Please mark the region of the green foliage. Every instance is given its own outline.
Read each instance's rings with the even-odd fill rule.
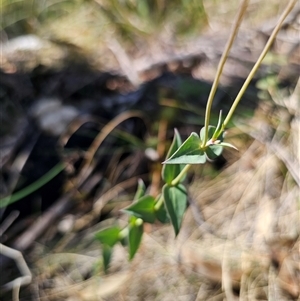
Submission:
[[[111,258],[112,254],[112,247],[122,239],[121,230],[118,226],[114,226],[114,227],[104,229],[95,234],[95,238],[100,241],[102,245],[102,249],[103,265],[105,271],[107,272]]]
[[[84,0],[77,0],[75,1],[71,0],[45,1],[23,0],[16,1],[10,0],[4,0],[0,3],[2,3],[0,15],[2,21],[0,25],[2,30],[12,25],[14,28],[13,30],[14,34],[22,34],[30,32],[32,29],[33,21],[40,25],[42,22],[54,20],[61,16],[62,16],[78,7],[84,3]]]
[[[143,220],[134,216],[131,216],[129,220],[129,232],[128,236],[129,244],[129,260],[133,259],[133,258],[137,251],[140,245],[142,239],[143,231]]]
[[[204,164],[206,161],[206,159],[204,151],[201,147],[201,141],[198,134],[194,132],[193,132],[177,150],[171,157],[164,162],[162,163],[169,164]]]
[[[206,156],[208,159],[213,160],[220,156],[223,150],[223,146],[220,145],[220,141],[221,143],[223,139],[223,135],[218,139],[220,140],[215,140],[214,135],[218,130],[217,131],[217,127],[211,126],[209,126],[208,129],[208,137],[210,137],[209,142],[208,140],[207,146],[205,150]],[[203,142],[205,134],[204,132],[204,128],[202,128],[200,132],[200,137]]]
[[[224,131],[233,115],[238,104],[250,81],[253,77],[275,37],[284,19],[283,17],[273,32],[261,55],[250,73],[232,105],[224,121],[220,112],[218,121],[216,126],[210,125],[210,112],[212,105],[213,97],[225,62],[239,25],[239,21],[246,9],[246,1],[244,1],[236,22],[229,39],[230,43],[228,43],[222,56],[218,70],[207,104],[205,119],[205,126],[201,130],[199,134],[192,132],[188,138],[181,144],[181,138],[177,130],[175,130],[173,141],[169,149],[166,160],[163,162],[162,177],[165,183],[162,188],[162,192],[156,199],[152,196],[145,194],[146,189],[140,180],[134,202],[123,210],[130,215],[129,222],[129,226],[117,234],[120,229],[116,228],[111,232],[113,237],[110,239],[107,238],[108,231],[103,229],[100,239],[98,234],[98,239],[108,247],[102,251],[107,252],[103,257],[105,267],[107,267],[110,257],[109,248],[117,242],[122,236],[128,232],[129,242],[129,256],[130,260],[134,257],[140,245],[142,238],[144,222],[153,223],[157,220],[164,223],[170,221],[177,237],[180,230],[184,214],[186,210],[188,197],[187,190],[183,183],[186,174],[192,164],[204,164],[207,159],[213,160],[220,156],[224,147],[228,147],[236,149],[233,145],[223,141],[224,137]],[[147,15],[149,12],[148,2],[141,1],[138,8],[142,15]],[[286,17],[295,3],[289,5],[289,9],[284,12],[283,16]]]
[[[185,165],[171,164],[164,164],[162,170],[162,178],[166,183],[171,184],[172,181],[179,175],[182,170],[184,166]],[[169,149],[167,156],[167,158],[169,158],[178,150],[182,143],[181,138],[176,128],[174,131],[174,136],[173,141]],[[183,177],[182,182],[184,179]]]
[[[120,238],[120,234],[121,230],[119,227],[115,226],[116,227],[107,228],[98,232],[95,236],[101,243],[110,247],[112,247],[117,243],[119,242]]]
[[[174,140],[170,152],[171,156],[164,162],[165,165],[172,164],[204,164],[207,159],[213,160],[220,156],[222,152],[224,147],[229,147],[236,148],[228,143],[223,143],[223,135],[224,133],[222,129],[222,114],[220,113],[219,119],[217,127],[209,125],[208,128],[208,139],[204,146],[205,136],[205,128],[202,128],[199,135],[193,131],[188,138],[174,151]],[[168,179],[167,183],[170,184],[175,178],[180,173],[177,171],[182,171],[184,167],[182,165],[176,172],[171,173],[174,167],[167,169],[163,170],[163,179]]]
[[[154,223],[156,218],[154,206],[155,206],[155,198],[149,195],[147,195],[142,197],[136,201],[131,205],[122,210],[138,218],[140,218],[146,222],[150,223]]]
[[[159,195],[158,200],[155,206],[155,211],[156,217],[158,221],[164,224],[169,223],[170,219],[166,209],[165,206],[164,201],[164,197],[163,199],[162,195]]]
[[[176,237],[177,236],[179,232],[184,214],[187,206],[187,192],[185,187],[181,184],[180,184],[176,186],[170,186],[166,184],[163,188],[163,194],[166,208],[175,232]]]
[[[150,195],[146,194],[146,187],[143,181],[139,179],[136,193],[133,200],[132,204],[122,210],[129,215],[128,226],[122,230],[116,226],[101,231],[96,234],[96,238],[103,244],[103,264],[105,269],[107,269],[111,256],[112,248],[116,243],[121,242],[127,237],[129,252],[129,260],[133,259],[141,243],[143,234],[144,222],[153,224],[157,221],[164,223],[171,222],[176,236],[179,234],[182,222],[187,206],[187,201],[188,197],[187,190],[183,183],[190,164],[204,164],[207,158],[214,159],[222,153],[223,147],[227,146],[232,147],[230,144],[223,142],[222,120],[221,122],[222,115],[220,115],[217,127],[213,126],[208,127],[208,142],[203,147],[203,141],[206,129],[202,128],[199,135],[193,132],[183,143],[179,133],[175,128],[173,141],[170,147],[162,169],[162,178],[165,183],[162,189],[162,193],[156,198]]]
[[[134,197],[134,200],[138,200],[139,199],[145,195],[146,187],[142,179],[139,179],[138,181],[138,185],[136,193]]]
[[[108,246],[110,245],[104,244],[103,243],[102,248],[103,265],[105,272],[107,272],[111,259],[112,253],[112,247]]]
[[[216,126],[211,125],[210,111],[221,73],[232,43],[228,43],[223,53],[207,104],[204,127],[199,134],[192,132],[183,143],[177,130],[175,129],[174,138],[162,167],[162,178],[164,182],[160,195],[156,197],[147,194],[147,190],[143,181],[139,180],[137,190],[131,205],[122,210],[128,214],[128,225],[123,228],[116,226],[104,229],[95,234],[95,238],[102,244],[103,265],[106,272],[112,256],[113,247],[118,243],[128,242],[129,260],[133,259],[141,244],[144,230],[144,223],[152,223],[159,222],[164,223],[171,222],[176,237],[179,233],[187,206],[188,194],[184,181],[190,166],[196,164],[205,164],[207,160],[214,160],[221,155],[224,147],[236,148],[232,145],[224,141],[224,132],[230,121],[247,87],[265,56],[281,26],[283,21],[293,7],[291,3],[272,33],[269,40],[233,103],[224,121],[221,112]],[[175,36],[193,30],[199,30],[207,21],[202,0],[196,1],[177,0],[167,1],[137,0],[114,0],[92,1],[78,0],[74,1],[66,0],[41,1],[23,0],[3,0],[0,16],[2,21],[1,28],[10,36],[37,31],[33,24],[51,23],[55,18],[71,13],[84,6],[89,6],[91,12],[95,12],[98,8],[101,13],[97,16],[105,17],[105,23],[109,23],[122,39],[129,37],[133,40],[140,36],[149,36],[155,39],[157,34],[164,29]],[[59,164],[38,181],[11,196],[6,197],[0,200],[0,208],[17,201],[40,187],[50,180],[64,169],[64,165]],[[266,92],[277,86],[276,78],[271,76],[258,83],[259,88]],[[245,8],[240,10],[240,15],[228,41],[234,41],[242,15],[246,9],[245,1],[243,1]],[[163,112],[162,116],[166,119],[176,116],[176,110],[168,109]],[[122,137],[131,140],[134,144],[139,145],[140,141],[123,133]],[[187,90],[190,95],[198,94],[196,87],[190,86]],[[267,57],[267,61],[279,60],[275,57]]]
[[[185,34],[189,31],[199,29],[208,22],[202,0],[198,1],[192,1],[174,0],[170,1],[136,0],[135,1],[129,0],[120,1],[116,0],[105,1],[101,1],[101,7],[109,21],[115,24],[117,30],[122,34],[152,34],[157,31],[165,24],[172,20],[172,25],[177,34],[183,33]]]

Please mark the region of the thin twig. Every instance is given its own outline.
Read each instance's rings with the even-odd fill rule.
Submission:
[[[134,117],[143,119],[144,115],[139,111],[125,111],[117,116],[112,120],[105,126],[103,127],[101,131],[96,137],[89,148],[81,165],[79,174],[77,178],[78,179],[77,186],[81,184],[86,180],[90,173],[92,162],[95,155],[100,146],[103,142],[106,137],[119,125],[126,120]]]
[[[34,223],[17,239],[13,245],[13,247],[19,250],[26,250],[32,243],[36,239],[51,225],[57,218],[61,216],[73,205],[73,201],[72,197],[74,193],[72,191],[65,195],[60,199],[46,212]]]
[[[249,135],[254,138],[261,143],[267,146],[285,165],[291,175],[299,187],[300,187],[300,173],[299,175],[300,167],[299,162],[298,162],[292,158],[291,157],[285,150],[284,146],[279,144],[279,143],[274,141],[270,142],[265,140],[261,137],[258,135],[254,133],[248,132]]]
[[[2,237],[2,236],[6,230],[10,227],[17,218],[19,216],[20,212],[16,210],[14,210],[7,216],[1,224],[0,227],[0,237]]]
[[[202,213],[199,209],[193,198],[189,197],[188,200],[189,203],[191,208],[191,211],[193,215],[193,217],[198,226],[203,228],[206,232],[212,235],[221,239],[225,239],[227,238],[221,235],[220,235],[206,222]]]
[[[21,252],[14,249],[6,246],[0,243],[0,252],[1,254],[14,260],[16,263],[22,276],[15,279],[3,285],[1,289],[4,291],[7,291],[12,289],[18,291],[21,285],[22,286],[27,285],[31,283],[32,279],[32,275],[27,265]],[[15,296],[14,300],[18,300],[18,296]]]

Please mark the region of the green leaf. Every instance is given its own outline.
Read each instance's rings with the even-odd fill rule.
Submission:
[[[155,205],[155,209],[156,217],[160,222],[164,224],[169,223],[170,219],[167,212],[165,207],[164,202],[163,196],[159,195],[156,199],[157,201]]]
[[[170,186],[166,184],[163,188],[163,192],[164,200],[166,208],[171,220],[175,233],[176,237],[178,235],[181,225],[183,216],[185,212],[187,205],[187,194],[186,189],[181,183],[177,186]]]
[[[184,165],[178,164],[164,164],[162,170],[162,177],[165,182],[169,184],[171,184],[172,180],[175,179],[184,167]],[[179,148],[180,147],[182,143],[180,135],[176,128],[175,130],[174,128],[174,136],[173,141],[169,149],[166,159],[170,158]],[[181,182],[184,181],[185,177],[181,178]]]
[[[221,134],[220,132],[222,124],[221,125],[222,111],[220,111],[219,119],[217,127],[209,125],[208,128],[208,141],[206,145],[205,152],[207,158],[211,160],[213,160],[220,156],[223,150],[223,147],[221,143],[219,143],[223,141],[223,131]],[[205,132],[205,128],[203,127],[200,132],[200,138],[204,140]],[[220,136],[216,137],[215,137],[217,132]],[[213,141],[217,138],[219,139],[215,141]]]
[[[216,128],[216,132],[217,131],[221,130],[222,126],[222,110],[220,110],[218,121]]]
[[[223,150],[223,146],[219,144],[211,144],[213,145],[209,145],[206,149],[205,152],[208,158],[208,159],[213,160],[217,158],[219,156],[220,156]]]
[[[146,195],[136,201],[129,206],[122,210],[130,214],[142,219],[144,221],[150,223],[154,223],[155,219],[156,219],[154,207],[155,203],[155,201],[154,197],[147,195]]]
[[[105,273],[107,273],[108,268],[110,263],[112,252],[112,247],[106,244],[103,244],[102,249],[103,264]]]
[[[138,185],[136,193],[134,197],[134,200],[137,200],[145,195],[146,187],[142,179],[139,179],[138,181]]]
[[[218,144],[224,147],[227,147],[232,148],[238,151],[238,149],[233,145],[229,143],[223,142],[222,142]]]
[[[212,138],[214,133],[216,129],[216,127],[214,126],[209,125],[208,128],[208,140],[210,140]],[[205,127],[203,127],[200,131],[200,138],[202,142],[204,140],[205,132]]]
[[[183,143],[180,147],[169,159],[162,163],[165,164],[204,164],[206,161],[206,157],[204,151],[200,148],[201,146],[201,141],[198,135],[194,131]]]
[[[143,231],[143,220],[139,219],[141,218],[136,218],[135,216],[131,216],[129,222],[129,233],[128,237],[129,243],[129,260],[133,259],[133,258],[137,251],[140,245],[142,239]]]
[[[164,203],[156,212],[156,217],[162,224],[166,224],[170,222],[170,219],[167,212]]]
[[[116,227],[112,227],[104,229],[95,234],[95,238],[98,239],[101,243],[106,245],[112,247],[118,242],[119,242],[120,238],[119,233],[120,235],[121,230],[119,227],[115,226]]]
[[[220,135],[221,135],[222,131],[222,110],[220,110],[219,116],[218,123],[215,130],[213,135],[212,138],[213,140],[217,140]]]
[[[208,145],[213,144],[214,140],[217,140],[222,142],[224,137],[224,132],[219,133],[219,135],[218,137],[214,137],[216,132],[219,131],[217,130],[219,129],[214,126],[209,125],[208,128]],[[200,132],[200,138],[203,142],[204,139],[205,133],[205,128],[203,127]],[[219,123],[220,121],[219,119],[218,123],[218,127],[220,127]],[[221,118],[221,110],[220,113],[220,117],[218,118]],[[220,132],[220,129],[219,130]]]

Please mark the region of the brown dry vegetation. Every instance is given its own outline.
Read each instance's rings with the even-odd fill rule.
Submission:
[[[147,225],[141,247],[133,261],[129,263],[126,249],[121,246],[115,247],[111,266],[107,274],[103,274],[100,245],[94,238],[94,233],[117,220],[125,224],[127,217],[118,211],[131,200],[132,193],[125,190],[135,186],[136,178],[129,179],[122,185],[106,188],[95,194],[92,206],[88,207],[79,204],[58,221],[49,225],[41,237],[35,240],[24,254],[33,275],[33,280],[21,293],[20,300],[114,301],[233,300],[298,300],[300,293],[300,240],[299,236],[300,224],[300,110],[299,106],[300,84],[297,80],[299,68],[299,43],[293,51],[287,52],[288,44],[283,35],[291,31],[291,37],[299,37],[299,23],[295,24],[280,36],[269,60],[284,57],[284,63],[276,65],[278,83],[289,80],[292,85],[282,88],[273,84],[264,89],[264,95],[251,118],[240,117],[235,120],[235,125],[226,134],[227,141],[238,147],[239,151],[225,151],[226,166],[219,173],[205,171],[205,166],[194,167],[189,187],[190,201],[179,236],[175,239],[172,227],[159,224]],[[152,43],[153,54],[145,52],[143,56],[129,48],[124,58],[133,62],[133,73],[128,74],[120,62],[123,56],[113,38],[108,46],[115,55],[109,63],[109,68],[118,70],[128,76],[132,84],[141,83],[146,78],[153,78],[148,69],[163,61],[172,61],[187,51],[190,55],[204,48],[189,40],[184,47],[177,47],[170,60],[165,55],[166,44]],[[250,34],[252,26],[272,26],[271,16],[275,18],[284,4],[273,0],[271,10],[266,3],[261,6],[262,16],[256,14],[258,2],[251,3],[245,24],[241,29],[247,38],[240,37],[231,57],[223,79],[223,85],[229,82],[232,74],[242,77],[250,70],[237,59],[240,49],[249,48],[248,62],[253,62],[263,42]],[[213,40],[214,33],[226,24],[234,15],[237,1],[230,1],[230,5],[204,1],[211,30],[200,42],[212,36],[212,41],[205,46],[217,49],[215,53],[206,57],[206,61],[192,70],[193,76],[211,81],[224,41]],[[99,45],[85,40],[93,38],[93,34],[86,35],[83,27],[77,37],[68,34],[70,29],[55,33],[61,38],[78,46],[91,45],[84,50],[91,55],[92,64],[99,67],[103,63],[96,60]],[[72,198],[81,200],[85,197],[69,188],[76,181],[79,186],[82,179],[74,177],[65,186],[65,190],[73,193]],[[110,217],[100,222],[98,217],[103,211],[111,213]],[[7,59],[2,66],[11,70],[17,66]],[[110,166],[115,173],[121,172],[119,166]],[[61,23],[62,27],[69,22],[66,17]],[[53,25],[45,28],[58,30],[58,26]],[[221,35],[226,40],[227,27]],[[267,62],[265,66],[272,66],[276,64]],[[258,41],[252,49],[252,41]],[[85,18],[78,16],[78,22]],[[129,159],[136,158],[134,153]],[[109,126],[105,130],[111,132]]]
[[[88,229],[77,238],[72,238],[75,249],[57,247],[48,254],[43,255],[41,259],[35,261],[36,292],[41,300],[296,300],[299,295],[299,145],[299,111],[298,107],[299,85],[293,94],[284,98],[285,107],[274,107],[274,104],[260,105],[251,121],[229,131],[228,140],[239,145],[239,154],[226,154],[232,161],[221,173],[212,180],[204,177],[195,178],[190,188],[191,205],[186,214],[180,235],[175,241],[172,227],[156,225],[149,228],[143,239],[141,248],[132,263],[128,263],[126,251],[121,246],[116,248],[109,274],[105,276],[100,272],[85,281],[84,276],[94,268],[100,255],[99,245],[93,242],[93,233],[103,226],[99,224]],[[249,133],[253,138],[242,144],[239,137],[245,132]],[[276,131],[271,141],[268,135],[271,129]],[[280,132],[283,128],[287,131],[283,138]],[[291,122],[289,112],[296,115]]]

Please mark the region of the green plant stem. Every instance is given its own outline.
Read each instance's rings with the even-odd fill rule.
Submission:
[[[179,184],[181,180],[185,175],[187,173],[191,166],[191,164],[187,164],[181,171],[178,175],[171,183],[172,186],[175,186]]]
[[[283,13],[280,18],[270,37],[261,54],[248,76],[243,85],[241,89],[235,99],[223,123],[222,130],[224,130],[231,119],[239,103],[249,84],[250,83],[261,64],[265,56],[269,50],[273,42],[281,27],[283,22],[293,8],[297,1],[298,0],[291,0]]]
[[[36,181],[26,187],[15,193],[4,198],[0,199],[0,208],[6,207],[6,206],[15,202],[27,196],[46,184],[48,182],[54,178],[56,176],[63,170],[64,170],[65,166],[62,162],[60,162],[51,169],[45,174]]]
[[[154,207],[154,210],[157,211],[160,209],[164,202],[164,199],[162,195],[161,195],[156,203]]]
[[[229,40],[228,40],[224,51],[223,52],[218,66],[216,75],[209,95],[206,108],[205,115],[205,131],[204,140],[202,143],[202,147],[205,147],[206,144],[208,139],[208,128],[210,121],[211,109],[213,101],[219,82],[224,66],[233,43],[236,36],[242,20],[242,18],[246,10],[249,0],[243,0],[240,6],[238,14],[233,24],[230,35]]]

